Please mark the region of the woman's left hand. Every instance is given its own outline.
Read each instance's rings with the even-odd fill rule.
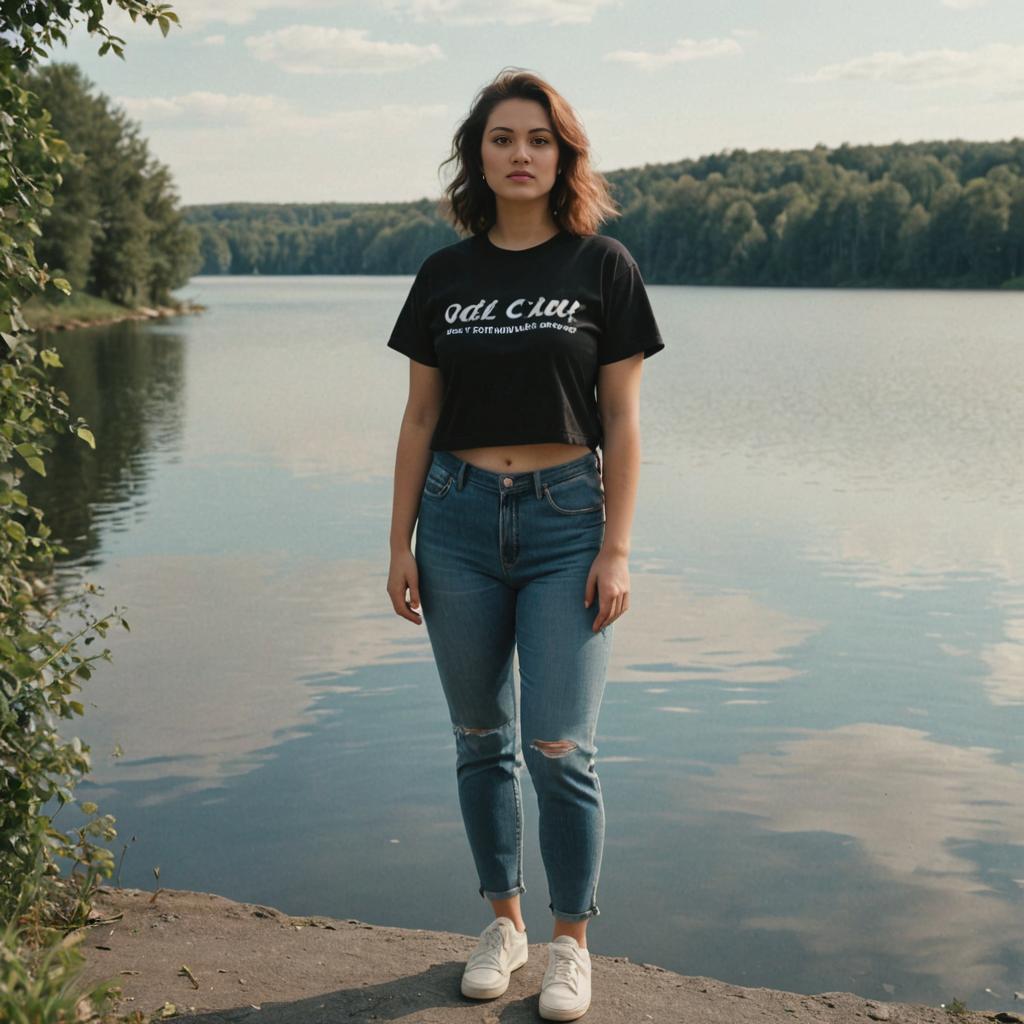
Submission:
[[[595,595],[595,587],[600,600],[599,610],[592,627],[592,631],[596,632],[618,619],[629,607],[630,580],[627,555],[601,550],[592,563],[585,587],[585,607],[590,607]]]

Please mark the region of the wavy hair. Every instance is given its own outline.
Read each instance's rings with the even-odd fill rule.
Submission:
[[[457,128],[452,143],[451,154],[439,167],[455,162],[455,176],[445,190],[439,206],[442,215],[465,233],[481,234],[496,223],[496,196],[480,175],[481,152],[484,130],[492,109],[503,100],[513,98],[533,100],[541,104],[548,113],[557,139],[562,170],[549,194],[551,211],[562,229],[576,235],[595,234],[602,221],[622,214],[609,191],[608,180],[591,166],[589,141],[582,123],[567,100],[539,75],[520,68],[507,67],[478,92],[467,115]]]

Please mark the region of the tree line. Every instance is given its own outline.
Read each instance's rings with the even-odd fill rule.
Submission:
[[[35,94],[49,114],[54,129],[71,151],[61,165],[61,180],[35,246],[37,258],[69,283],[73,289],[129,306],[168,303],[171,291],[185,284],[200,267],[199,234],[182,213],[170,169],[152,156],[138,126],[102,94],[95,94],[93,84],[75,64],[56,62],[32,68],[23,78],[23,86]]]
[[[734,151],[606,174],[623,215],[606,223],[601,230],[622,240],[638,260],[649,283],[754,285],[991,287],[1024,282],[1024,138],[1003,142],[937,141],[790,150]],[[185,206],[184,213],[201,234],[202,274],[411,274],[429,253],[459,238],[432,201],[425,199],[410,203],[350,204],[269,204],[235,203]]]

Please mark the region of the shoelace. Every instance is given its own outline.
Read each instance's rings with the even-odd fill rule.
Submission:
[[[581,966],[578,954],[568,944],[553,944],[548,947],[553,951],[554,958],[553,973],[554,980],[564,982],[569,985],[575,994],[578,990],[579,971]]]
[[[487,965],[492,965],[499,971],[503,970],[501,959],[501,953],[504,948],[504,937],[500,928],[494,928],[484,931],[475,949],[470,958],[471,966],[475,967]]]

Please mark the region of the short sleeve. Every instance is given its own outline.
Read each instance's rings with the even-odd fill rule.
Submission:
[[[598,362],[603,365],[626,358],[642,351],[645,359],[665,348],[639,268],[635,262],[630,261],[628,266],[616,276],[611,286],[603,313],[603,329],[599,345]]]
[[[429,327],[426,311],[427,285],[425,265],[420,267],[392,330],[387,346],[421,363],[434,367],[439,365]]]

